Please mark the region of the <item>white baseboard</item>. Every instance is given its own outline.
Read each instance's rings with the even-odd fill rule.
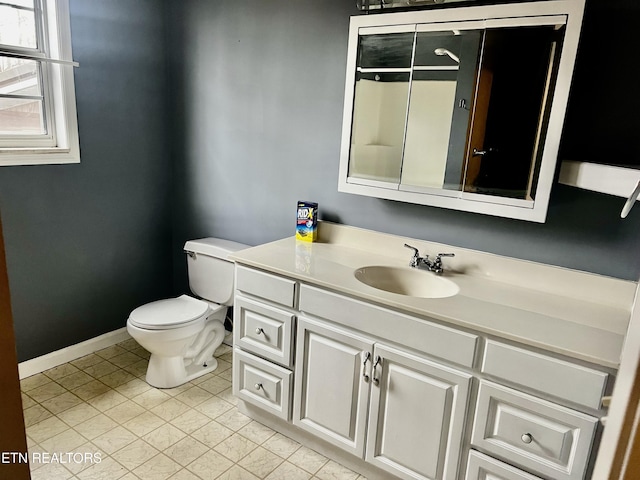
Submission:
[[[119,329],[82,342],[18,364],[19,374],[19,378],[22,379],[77,359],[131,338],[125,327]]]

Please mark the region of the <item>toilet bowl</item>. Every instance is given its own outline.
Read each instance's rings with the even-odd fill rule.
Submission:
[[[226,258],[230,253],[248,247],[242,244],[214,238],[205,238],[185,243],[190,290],[201,299],[186,295],[152,302],[141,306],[132,311],[127,322],[128,333],[144,348],[151,353],[146,376],[147,383],[158,388],[174,388],[207,373],[214,371],[219,366],[213,355],[224,339],[225,331],[223,323],[233,298],[234,264]]]

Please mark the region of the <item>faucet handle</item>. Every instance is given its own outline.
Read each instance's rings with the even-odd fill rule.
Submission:
[[[456,255],[452,253],[438,253],[434,261],[434,266],[439,269],[441,270],[442,262],[442,257],[453,257]]]
[[[419,250],[416,248],[410,245],[405,243],[404,246],[405,247],[410,249],[413,250],[413,255],[410,261],[410,266],[412,267],[416,267],[418,266],[419,256]]]

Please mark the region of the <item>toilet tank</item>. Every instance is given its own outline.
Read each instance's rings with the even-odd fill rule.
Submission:
[[[247,245],[227,240],[210,237],[187,241],[183,247],[187,256],[188,273],[190,290],[196,295],[201,298],[218,304],[230,306],[233,304],[234,274],[234,263],[227,258],[232,253],[247,248]]]

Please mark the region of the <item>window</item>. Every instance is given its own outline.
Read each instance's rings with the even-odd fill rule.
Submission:
[[[68,0],[0,0],[0,165],[17,165],[71,163],[80,162],[73,74],[73,68],[78,65],[72,61]]]

